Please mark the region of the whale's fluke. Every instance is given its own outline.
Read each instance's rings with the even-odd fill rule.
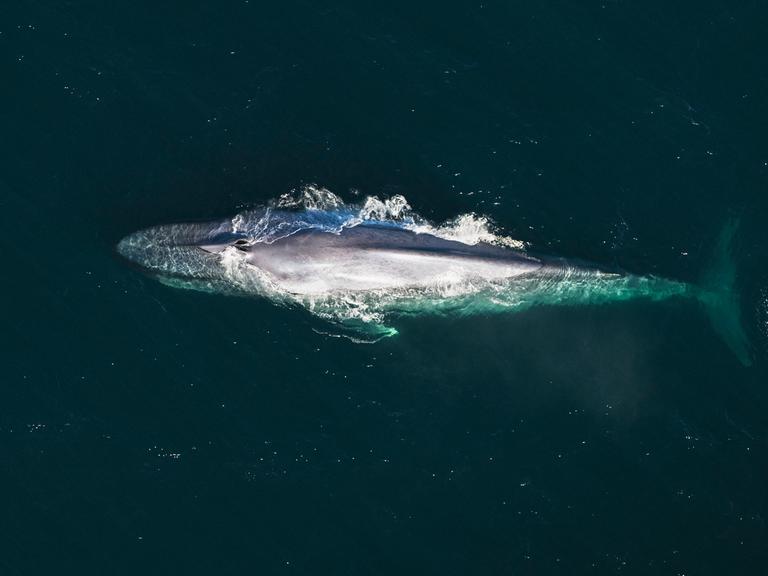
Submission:
[[[699,299],[705,309],[713,327],[743,365],[748,366],[752,364],[752,355],[751,346],[743,326],[740,296],[736,290],[736,265],[733,255],[733,241],[740,223],[736,217],[728,220],[719,235],[708,267],[701,276]]]

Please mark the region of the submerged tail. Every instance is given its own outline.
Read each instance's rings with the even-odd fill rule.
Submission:
[[[710,263],[701,278],[699,297],[715,330],[734,353],[743,365],[748,366],[752,363],[750,344],[742,323],[742,317],[739,296],[735,289],[736,268],[732,253],[732,242],[738,228],[738,219],[731,219],[726,223],[719,236]]]

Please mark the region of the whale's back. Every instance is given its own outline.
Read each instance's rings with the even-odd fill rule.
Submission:
[[[542,262],[511,249],[483,243],[471,245],[397,227],[360,225],[334,233],[316,230],[304,230],[270,244],[261,243],[249,247],[248,262],[270,275],[272,280],[286,290],[295,294],[323,294],[346,291],[355,291],[447,285],[477,281],[498,281],[532,272],[540,268]]]

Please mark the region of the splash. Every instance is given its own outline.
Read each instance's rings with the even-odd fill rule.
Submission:
[[[471,213],[461,215],[443,224],[435,225],[414,211],[404,196],[398,195],[383,199],[376,196],[369,196],[360,204],[346,203],[337,195],[325,188],[314,185],[308,185],[269,202],[266,207],[241,212],[232,219],[232,231],[245,235],[250,243],[271,243],[303,230],[314,229],[332,233],[339,233],[345,228],[350,228],[361,224],[372,225],[393,226],[471,245],[483,243],[522,249],[526,246],[524,242],[503,235],[488,217]]]

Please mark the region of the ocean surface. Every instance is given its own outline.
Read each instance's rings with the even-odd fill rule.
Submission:
[[[574,1],[368,3],[344,2],[4,0],[0,5],[0,238],[3,295],[0,388],[0,574],[306,574],[525,575],[560,574],[761,575],[768,562],[768,9],[763,1]],[[127,266],[115,253],[116,242],[135,230],[159,224],[222,218],[308,187],[323,187],[351,204],[400,195],[435,227],[464,213],[488,217],[496,231],[544,252],[695,283],[707,267],[718,233],[730,218],[741,221],[734,249],[743,322],[752,347],[752,366],[745,366],[717,335],[699,305],[680,299],[575,307],[538,307],[514,314],[407,318],[397,321],[398,335],[368,345],[335,335],[316,316],[261,299],[208,294],[165,286]]]

